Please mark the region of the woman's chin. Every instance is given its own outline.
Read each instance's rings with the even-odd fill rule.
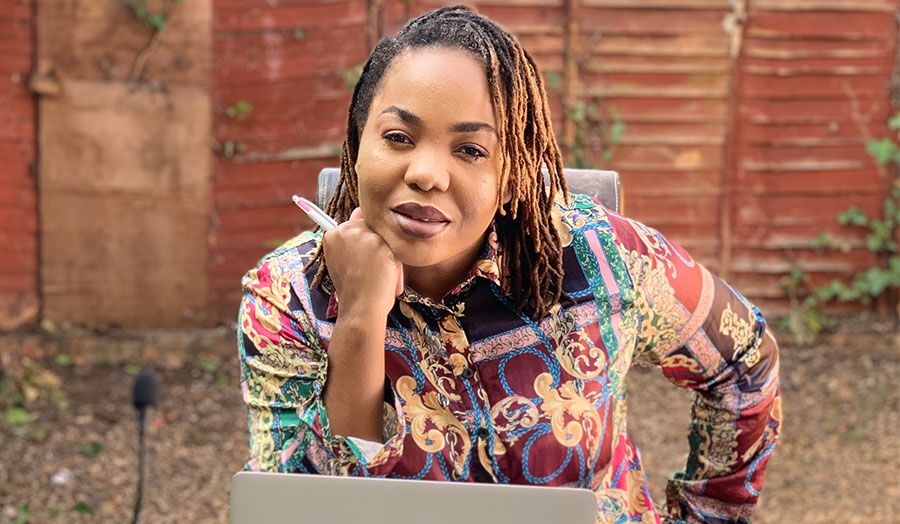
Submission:
[[[431,250],[423,246],[403,246],[396,249],[391,245],[395,257],[405,266],[418,268],[436,265],[442,261],[439,256],[431,252]]]

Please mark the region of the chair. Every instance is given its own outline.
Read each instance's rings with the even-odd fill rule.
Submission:
[[[622,190],[619,176],[617,172],[591,169],[572,169],[566,168],[564,171],[569,191],[573,193],[579,193],[588,195],[598,201],[611,211],[621,214],[623,205]],[[320,207],[325,208],[333,193],[339,177],[339,168],[323,168],[319,174],[316,197],[317,203]]]

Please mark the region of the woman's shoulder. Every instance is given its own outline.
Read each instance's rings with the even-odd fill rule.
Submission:
[[[315,268],[304,269],[313,258],[321,242],[322,232],[305,231],[283,242],[272,251],[262,257],[256,266],[248,272],[248,276],[258,274],[261,270],[268,274],[276,273],[287,278],[290,282],[296,282],[300,279],[304,279],[306,275]]]
[[[560,196],[556,199],[551,213],[553,221],[560,233],[567,237],[572,234],[576,235],[586,230],[610,228],[609,216],[611,212],[591,196],[584,194],[568,193],[568,202]]]

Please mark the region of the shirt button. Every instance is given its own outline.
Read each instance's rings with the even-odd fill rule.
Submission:
[[[462,378],[467,379],[471,379],[474,375],[474,371],[470,368],[466,368],[462,370],[461,374]]]
[[[477,436],[482,439],[487,439],[489,436],[489,431],[488,429],[484,427],[480,427],[477,431]]]

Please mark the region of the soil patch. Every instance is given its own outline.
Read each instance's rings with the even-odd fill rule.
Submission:
[[[134,374],[140,366],[156,369],[161,383],[161,403],[151,420],[147,441],[149,448],[142,521],[156,523],[219,523],[228,521],[228,490],[231,476],[245,464],[248,445],[246,413],[239,394],[237,359],[233,331],[222,329],[210,331],[140,335],[74,333],[1,335],[0,344],[7,384],[0,392],[0,411],[12,406],[17,393],[8,388],[10,376],[27,377],[30,398],[17,424],[0,423],[0,523],[130,522],[135,496],[138,418],[130,400]],[[768,468],[765,486],[754,523],[893,523],[900,510],[900,337],[894,325],[854,320],[809,348],[793,345],[787,336],[780,335],[784,419],[783,435]],[[656,370],[637,368],[629,376],[629,428],[641,451],[655,503],[663,506],[665,479],[681,466],[687,451],[686,433],[692,395],[669,385]]]

